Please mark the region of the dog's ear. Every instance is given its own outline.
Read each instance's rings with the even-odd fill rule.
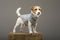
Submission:
[[[33,9],[33,5],[31,9],[32,11]]]
[[[35,6],[32,6],[31,10],[33,10]]]
[[[31,10],[33,10],[32,7]]]
[[[32,6],[31,10],[32,10],[36,7],[39,7],[41,11],[43,9],[39,6]]]
[[[41,6],[40,9],[42,10]]]

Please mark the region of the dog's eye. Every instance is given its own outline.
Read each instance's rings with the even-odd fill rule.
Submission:
[[[36,8],[35,10],[37,10]]]
[[[40,9],[39,8],[39,10],[40,10]]]
[[[43,11],[41,9],[38,10]]]

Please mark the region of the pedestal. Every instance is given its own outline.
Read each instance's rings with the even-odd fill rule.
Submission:
[[[33,34],[25,33],[12,33],[12,32],[8,34],[8,36],[9,40],[42,40],[42,34],[40,33],[31,33]]]

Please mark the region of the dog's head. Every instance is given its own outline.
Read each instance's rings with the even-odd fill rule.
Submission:
[[[34,17],[39,17],[41,14],[41,10],[43,9],[39,6],[32,6],[31,10],[31,14],[32,13]]]

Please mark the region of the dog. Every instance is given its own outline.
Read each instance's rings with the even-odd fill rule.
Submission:
[[[16,11],[17,16],[18,14],[18,18],[14,27],[13,31],[15,34],[16,30],[16,27],[20,25],[20,31],[22,31],[22,27],[24,26],[28,26],[29,33],[39,33],[36,31],[37,23],[38,22],[36,22],[38,18],[41,14],[41,12],[42,8],[39,6],[32,6],[31,11],[31,13],[27,14],[21,15],[19,11],[21,10],[21,7],[19,7]]]

